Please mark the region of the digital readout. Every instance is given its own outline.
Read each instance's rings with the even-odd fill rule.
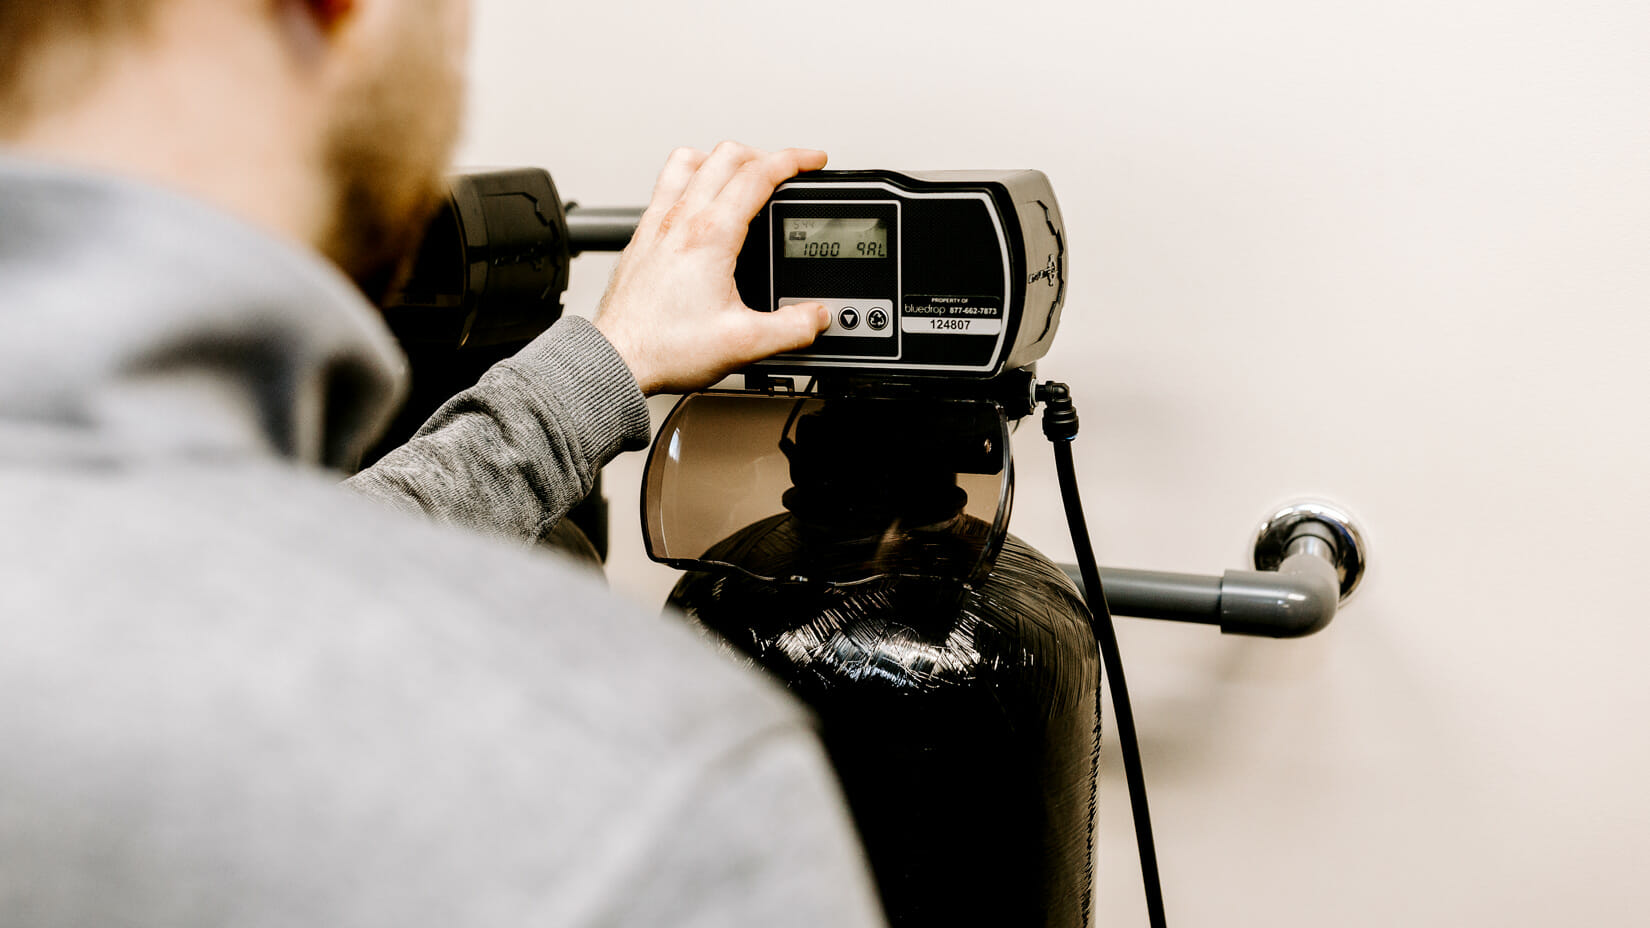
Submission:
[[[839,218],[787,218],[783,220],[784,242],[784,258],[822,258],[855,259],[888,258],[889,221],[883,218]]]

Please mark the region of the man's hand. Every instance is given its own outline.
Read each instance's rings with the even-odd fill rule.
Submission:
[[[828,312],[820,303],[789,306],[772,313],[753,311],[741,301],[732,276],[749,225],[779,184],[799,173],[825,167],[824,152],[794,149],[770,153],[724,142],[709,155],[690,149],[677,149],[667,162],[634,237],[622,255],[594,322],[627,363],[645,394],[684,392],[709,386],[740,367],[769,356],[806,347],[830,324]]]

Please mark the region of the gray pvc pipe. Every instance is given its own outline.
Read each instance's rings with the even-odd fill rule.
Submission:
[[[1110,568],[1099,570],[1110,610],[1114,615],[1218,625],[1223,633],[1292,639],[1313,634],[1330,624],[1339,603],[1339,580],[1331,559],[1334,550],[1317,537],[1302,537],[1292,542],[1287,556],[1277,571],[1228,571],[1220,577]],[[1081,591],[1082,581],[1075,565],[1061,565]]]
[[[1219,624],[1221,620],[1222,578],[1216,577],[1163,572],[1109,568],[1101,568],[1100,573],[1109,608],[1116,615],[1210,624]],[[1082,590],[1082,580],[1075,566],[1064,568]]]

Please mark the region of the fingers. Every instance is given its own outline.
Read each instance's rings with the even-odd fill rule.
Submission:
[[[657,180],[650,203],[640,223],[644,227],[651,228],[660,224],[666,214],[680,201],[685,190],[697,172],[709,157],[707,153],[695,149],[683,147],[672,152]]]
[[[707,153],[691,148],[683,147],[673,151],[661,173],[654,189],[651,204],[669,206],[680,200],[685,189],[709,156]]]
[[[726,141],[717,145],[709,157],[702,165],[689,184],[680,199],[688,209],[696,212],[712,202],[747,163],[764,157],[766,153],[735,142]]]
[[[824,152],[805,149],[788,149],[745,162],[725,186],[713,205],[706,212],[707,220],[715,226],[744,228],[748,226],[779,185],[805,171],[819,170],[825,166],[828,157]]]
[[[763,359],[773,355],[802,349],[811,345],[830,324],[830,316],[825,306],[818,303],[788,305],[770,313],[761,313],[747,310],[743,318],[745,330],[739,344],[747,356],[739,360],[741,364]]]
[[[746,228],[780,184],[801,172],[822,169],[828,160],[824,152],[806,149],[787,149],[773,154],[732,142],[722,142],[709,154],[685,147],[672,153],[656,184],[652,200],[638,227],[649,239],[686,226],[693,238],[723,243],[737,249],[742,242]]]

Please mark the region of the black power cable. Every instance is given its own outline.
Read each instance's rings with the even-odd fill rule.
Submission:
[[[1051,381],[1037,388],[1037,400],[1045,404],[1042,420],[1044,432],[1053,445],[1060,488],[1098,644],[1114,708],[1141,865],[1150,928],[1162,928],[1166,925],[1158,866],[1136,730],[1113,621],[1106,600],[1080,498],[1071,445],[1079,425],[1069,386]]]

